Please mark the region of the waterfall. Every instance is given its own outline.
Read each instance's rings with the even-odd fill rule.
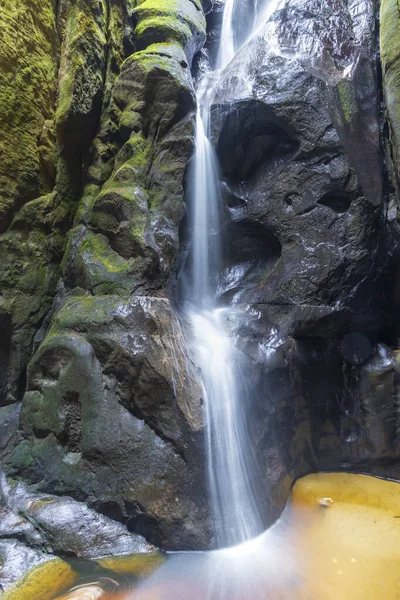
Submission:
[[[235,47],[233,23],[233,14],[236,0],[226,0],[224,8],[221,36],[217,61],[217,69],[220,70],[224,69],[231,61],[235,55]]]
[[[257,507],[258,501],[255,491],[255,484],[258,478],[256,461],[250,444],[246,424],[245,408],[246,400],[246,379],[241,369],[241,359],[226,329],[226,309],[211,308],[207,311],[193,312],[191,316],[196,344],[197,361],[201,368],[206,400],[208,473],[214,528],[217,543],[221,547],[237,545],[258,535],[262,530],[262,521]]]
[[[210,140],[211,108],[217,84],[223,70],[235,56],[235,33],[233,27],[235,0],[226,0],[225,4],[216,72],[205,76],[199,85],[197,94],[198,104],[195,153],[192,169],[192,283],[190,293],[191,305],[190,318],[193,326],[195,359],[201,370],[205,399],[207,422],[207,453],[209,486],[215,538],[219,548],[240,544],[260,534],[263,528],[262,518],[257,507],[260,501],[255,491],[258,481],[258,466],[246,426],[246,405],[250,399],[248,378],[243,371],[242,358],[226,328],[230,310],[217,308],[216,297],[218,274],[221,269],[220,218],[220,185],[217,159]],[[267,3],[271,10],[276,3]],[[255,27],[260,25],[256,18]],[[267,13],[261,15],[266,19]]]
[[[216,277],[221,259],[219,237],[219,220],[220,190],[217,159],[209,138],[210,132],[210,92],[212,88],[205,86],[205,80],[198,90],[198,106],[196,124],[196,151],[194,159],[192,174],[193,186],[193,226],[192,230],[193,274],[192,293],[196,303],[206,308],[212,304],[215,297]]]

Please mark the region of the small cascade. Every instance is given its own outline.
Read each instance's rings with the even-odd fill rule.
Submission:
[[[234,10],[236,2],[236,0],[226,0],[224,10],[219,49],[217,61],[217,69],[220,70],[224,69],[233,59],[236,53],[233,23]]]
[[[242,370],[241,357],[226,329],[226,316],[230,309],[210,309],[209,311],[193,312],[191,316],[196,344],[197,361],[201,368],[206,399],[208,475],[214,522],[214,531],[218,545],[222,547],[237,545],[255,537],[263,530],[263,524],[258,508],[258,499],[255,487],[259,480],[257,464],[246,427],[246,408],[248,397],[248,383]]]
[[[246,420],[246,409],[250,399],[248,377],[242,376],[242,358],[226,328],[230,310],[218,308],[216,300],[218,277],[221,270],[220,215],[221,199],[218,161],[210,141],[211,121],[211,108],[217,86],[224,68],[230,63],[239,49],[235,48],[234,13],[237,0],[226,0],[217,63],[217,70],[204,76],[198,87],[197,97],[198,101],[196,147],[191,173],[192,189],[192,280],[187,299],[191,307],[189,316],[193,326],[195,359],[201,370],[206,406],[208,475],[215,537],[218,547],[226,547],[240,544],[259,535],[263,529],[263,523],[258,507],[260,501],[255,490],[259,480],[257,462],[247,429]],[[266,3],[259,0],[258,6],[265,22],[267,16]],[[268,3],[272,11],[276,7],[277,1]],[[255,28],[260,26],[260,21],[255,19]]]
[[[209,138],[210,132],[210,107],[207,101],[207,96],[210,96],[210,90],[206,88],[198,92],[198,107],[196,123],[196,151],[192,173],[193,181],[193,225],[192,244],[193,262],[192,267],[193,271],[192,290],[195,303],[207,308],[212,305],[216,287],[216,277],[221,259],[219,238],[218,234],[220,222],[219,216],[220,194],[217,159]],[[200,103],[201,94],[203,90],[206,103]]]

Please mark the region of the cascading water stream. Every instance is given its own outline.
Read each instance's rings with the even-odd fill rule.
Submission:
[[[200,83],[197,94],[198,104],[195,153],[192,172],[193,191],[192,204],[192,267],[193,275],[190,293],[192,308],[190,316],[193,327],[196,360],[201,370],[206,401],[208,473],[214,529],[217,545],[223,547],[238,545],[260,534],[264,526],[258,507],[259,499],[256,492],[257,463],[247,430],[245,408],[249,395],[245,376],[241,375],[241,358],[227,330],[226,319],[230,309],[218,309],[216,305],[217,277],[221,269],[220,218],[220,187],[217,158],[210,141],[211,106],[222,71],[232,60],[237,52],[233,25],[235,4],[239,0],[226,0],[216,72],[206,75]],[[279,4],[276,0],[267,4],[271,11]],[[266,12],[261,12],[264,22],[268,17]],[[255,27],[259,25],[256,18]]]
[[[222,25],[220,42],[217,63],[217,69],[222,70],[231,62],[236,54],[233,24],[233,16],[236,0],[226,0],[224,8],[223,21]]]

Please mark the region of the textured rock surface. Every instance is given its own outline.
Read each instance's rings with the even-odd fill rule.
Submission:
[[[55,16],[51,0],[26,2],[17,5],[11,0],[6,0],[2,4],[2,24],[3,40],[0,61],[1,82],[0,103],[0,124],[2,133],[0,145],[1,168],[0,181],[0,232],[4,231],[10,222],[13,212],[23,203],[51,190],[54,183],[56,157],[55,153],[53,128],[58,62],[57,52],[58,36]]]
[[[206,542],[206,531],[200,532],[205,518],[204,498],[201,491],[202,463],[198,464],[197,433],[202,425],[200,406],[201,391],[186,374],[185,357],[179,349],[180,327],[166,299],[137,298],[129,302],[110,296],[71,299],[59,310],[45,339],[30,365],[28,372],[27,388],[22,405],[20,425],[24,439],[3,461],[11,475],[20,475],[31,484],[40,481],[44,490],[59,494],[68,494],[85,501],[98,510],[125,522],[131,530],[142,533],[157,544],[176,549]]]
[[[381,57],[383,72],[383,89],[391,136],[391,148],[395,165],[397,178],[399,171],[400,118],[399,105],[398,101],[400,92],[400,49],[398,41],[400,30],[400,12],[398,3],[394,0],[384,0],[381,2],[380,17],[381,26],[380,29],[380,43]]]
[[[7,480],[1,473],[0,526],[0,556],[2,560],[2,585],[4,589],[15,583],[27,570],[51,558],[53,553],[61,556],[93,559],[113,555],[120,556],[140,552],[147,552],[154,549],[140,536],[132,534],[122,525],[89,509],[83,504],[69,498],[46,495],[31,492],[22,484]]]
[[[284,2],[267,27],[228,66],[215,96],[213,111],[214,142],[221,165],[225,203],[223,230],[226,250],[224,270],[220,275],[220,303],[232,302],[248,312],[233,325],[240,347],[249,360],[248,371],[252,387],[256,391],[252,419],[252,437],[256,442],[270,497],[264,513],[278,515],[293,477],[318,468],[365,470],[397,477],[398,436],[396,422],[397,376],[393,366],[381,366],[382,341],[396,348],[397,340],[392,324],[388,257],[397,247],[385,221],[386,184],[383,179],[381,131],[376,55],[375,2],[296,2]]]
[[[0,247],[0,404],[1,456],[8,473],[40,488],[40,492],[71,496],[97,510],[99,531],[106,531],[101,513],[124,523],[120,527],[145,534],[157,544],[174,549],[202,547],[208,544],[207,515],[203,490],[201,393],[192,368],[186,365],[181,327],[168,300],[164,298],[179,249],[178,228],[184,212],[183,183],[186,164],[193,150],[195,98],[191,75],[191,61],[206,39],[206,23],[201,0],[156,1],[152,0],[80,0],[37,6],[33,0],[24,0],[18,9],[8,2],[2,15],[7,39],[1,50],[2,89],[0,95],[1,141],[0,204],[1,220]],[[73,535],[68,514],[61,528]],[[129,297],[133,294],[155,294],[159,298]],[[209,12],[213,2],[204,2],[204,9]]]

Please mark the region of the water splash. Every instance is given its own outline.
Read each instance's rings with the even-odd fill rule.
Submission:
[[[300,590],[302,579],[301,574],[296,571],[294,557],[285,537],[287,525],[283,519],[266,533],[243,544],[226,549],[207,553],[186,553],[173,556],[147,581],[142,584],[134,594],[128,595],[127,600],[249,600],[307,600]]]

